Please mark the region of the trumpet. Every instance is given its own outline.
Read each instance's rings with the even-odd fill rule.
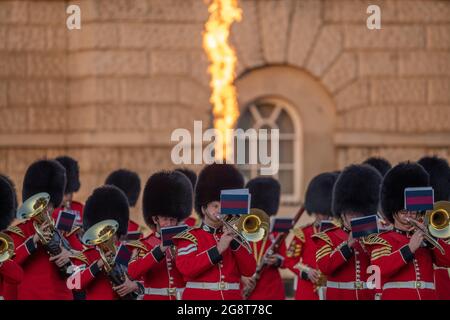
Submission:
[[[117,249],[114,237],[119,227],[118,221],[112,220],[104,220],[90,227],[84,234],[82,238],[82,243],[88,246],[96,246],[99,250],[100,256],[104,264],[103,268],[113,286],[118,286],[124,283],[127,272],[123,266],[115,263],[115,257],[117,253]],[[139,293],[133,292],[121,298],[123,300],[136,300]]]
[[[11,237],[8,235],[4,233],[0,232],[0,263],[12,258],[14,255],[14,243]]]
[[[259,209],[252,208],[249,214],[246,214],[239,217],[231,216],[226,216],[220,215],[219,217],[227,227],[234,232],[234,239],[239,243],[245,247],[250,254],[252,251],[249,242],[257,242],[263,239],[268,233],[270,225],[270,219],[268,215],[263,211]]]
[[[17,219],[33,219],[33,227],[47,253],[51,256],[55,256],[61,253],[61,243],[67,250],[71,250],[67,242],[62,236],[56,228],[53,220],[49,212],[50,194],[43,192],[34,195],[27,199],[17,211]],[[70,274],[69,270],[71,270],[71,263],[69,262],[60,268],[60,271],[63,276],[67,276]],[[41,225],[47,224],[48,237],[45,235]]]
[[[422,227],[417,220],[409,218],[407,220],[411,225],[420,230],[424,233],[424,237],[431,245],[435,247],[443,254],[446,254],[443,248],[436,239],[439,238],[450,238],[450,202],[444,201],[439,201],[434,204],[433,210],[426,212],[424,222],[425,227]]]

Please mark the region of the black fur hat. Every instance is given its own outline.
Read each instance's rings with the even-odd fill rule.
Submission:
[[[128,201],[124,193],[118,188],[112,185],[105,185],[95,189],[93,192],[88,198],[85,205],[83,213],[83,229],[86,231],[92,226],[99,222],[110,219],[116,220],[119,224],[119,228],[117,234],[119,237],[127,234],[129,215],[129,210]]]
[[[203,214],[201,208],[209,203],[213,201],[220,201],[220,196],[221,190],[230,189],[239,189],[244,187],[244,179],[242,175],[235,166],[228,164],[215,164],[208,165],[203,168],[198,177],[195,192],[195,209],[202,218]]]
[[[67,182],[65,190],[65,194],[67,194],[79,191],[80,187],[79,172],[79,167],[78,162],[74,159],[68,156],[61,156],[54,159],[57,161],[66,169],[66,172]]]
[[[176,218],[181,221],[189,217],[192,211],[193,201],[193,192],[191,183],[187,177],[179,171],[161,171],[152,175],[148,180],[145,186],[143,194],[143,209],[144,219],[148,226],[155,227],[152,217],[157,215]]]
[[[134,207],[139,197],[141,189],[141,182],[139,177],[137,173],[126,169],[120,169],[112,172],[106,179],[105,184],[113,185],[117,187],[122,190],[125,194],[128,200],[130,207]]]
[[[435,156],[431,157],[427,156],[422,158],[417,162],[425,169],[429,175],[430,179],[430,184],[434,190],[434,201],[450,201],[450,168],[447,160]]]
[[[178,168],[174,170],[182,173],[187,176],[187,177],[191,183],[193,189],[194,191],[195,187],[197,179],[197,174],[193,171],[189,169],[185,168]]]
[[[350,165],[344,169],[338,177],[333,188],[332,205],[332,209],[334,217],[340,217],[341,214],[347,212],[353,212],[360,213],[366,216],[376,214],[377,212],[379,201],[379,192],[382,178],[379,172],[369,165]]]
[[[248,181],[245,188],[248,188],[251,195],[251,208],[255,208],[260,209],[270,216],[274,215],[278,212],[280,201],[281,187],[279,182],[275,179],[271,177],[257,177]]]
[[[363,162],[363,164],[367,164],[375,168],[381,175],[382,176],[384,176],[387,172],[392,167],[391,163],[384,158],[380,157],[370,157]]]
[[[332,212],[331,208],[332,204],[332,200],[333,188],[339,174],[331,172],[326,172],[318,175],[313,178],[309,184],[305,196],[305,208],[308,214],[317,213],[332,216]]]
[[[38,160],[29,166],[27,170],[23,181],[22,196],[23,201],[25,201],[30,197],[41,192],[47,192],[50,196],[50,201],[55,208],[60,206],[63,199],[66,182],[66,170],[60,163],[54,160]]]
[[[0,231],[6,229],[11,223],[14,219],[17,208],[17,201],[15,189],[10,179],[3,175],[0,175]]]
[[[395,166],[390,170],[389,170],[383,179],[380,196],[381,206],[384,216],[392,223],[394,223],[393,215],[404,209],[404,189],[410,187],[424,187],[429,186],[429,176],[425,169],[420,164],[413,162],[402,162]]]

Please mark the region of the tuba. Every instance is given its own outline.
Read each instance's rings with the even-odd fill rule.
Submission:
[[[251,254],[252,250],[249,243],[250,242],[257,242],[263,239],[268,233],[270,225],[270,219],[268,215],[263,211],[259,209],[252,208],[249,214],[245,214],[240,216],[219,216],[219,217],[227,227],[233,231],[235,235],[234,238],[237,242],[244,246]]]
[[[25,220],[28,219],[32,219],[34,228],[46,252],[51,256],[55,256],[61,253],[61,244],[70,251],[70,247],[66,241],[55,227],[54,221],[50,215],[48,206],[50,201],[50,194],[42,192],[34,195],[27,199],[17,211],[17,218]],[[66,277],[70,275],[71,263],[69,262],[60,268],[61,274]],[[48,225],[47,230],[50,235],[46,237],[41,227],[45,223]]]
[[[441,239],[450,238],[450,202],[444,201],[439,201],[434,204],[433,210],[428,211],[425,215],[424,223],[425,227],[420,226],[418,221],[414,219],[408,219],[409,223],[416,228],[422,231],[427,242],[438,249],[442,254],[446,254],[443,248],[436,239],[443,238]]]
[[[11,259],[14,255],[14,243],[11,237],[8,235],[2,232],[0,232],[0,263],[4,262],[9,259]]]
[[[119,264],[114,263],[117,251],[114,237],[119,227],[118,221],[113,220],[104,220],[90,227],[84,234],[82,238],[82,243],[88,246],[97,246],[101,258],[104,264],[103,268],[110,281],[113,286],[117,286],[123,284],[127,275],[126,268]],[[121,298],[123,300],[135,300],[139,297],[137,292],[133,292]]]

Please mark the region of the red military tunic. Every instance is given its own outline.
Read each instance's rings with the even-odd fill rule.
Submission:
[[[146,250],[140,250],[140,254],[135,260],[131,261],[128,268],[128,272],[131,278],[138,280],[143,279],[145,290],[144,300],[175,300],[181,298],[182,291],[186,285],[182,275],[175,267],[174,255],[170,247],[165,253],[161,251],[160,246],[161,241],[159,234],[155,233],[139,241],[146,247]]]
[[[120,298],[112,288],[113,286],[105,272],[97,267],[97,261],[101,259],[99,251],[94,247],[90,247],[83,250],[84,257],[83,261],[79,260],[74,262],[80,269],[79,274],[74,274],[73,277],[79,277],[79,286],[78,291],[83,291],[86,300],[116,300]],[[126,244],[129,250],[135,249],[135,245]],[[71,280],[72,283],[76,283],[76,280]],[[117,247],[120,245],[118,242]]]
[[[233,240],[229,248],[221,254],[218,253],[217,245],[222,235],[222,230],[213,228],[203,224],[202,226],[190,229],[176,236],[174,240],[177,250],[176,265],[187,283],[182,298],[186,300],[238,300],[242,299],[240,287],[241,276],[251,277],[254,273],[256,268],[256,263],[252,254],[248,252],[245,248]]]
[[[435,266],[435,280],[436,290],[437,296],[439,300],[450,300],[450,268],[440,267]]]
[[[294,236],[287,251],[285,265],[296,274],[297,278],[295,298],[297,300],[318,300],[319,296],[314,285],[307,277],[306,270],[307,268],[318,269],[316,258],[316,245],[312,238],[314,234],[318,233],[318,228],[312,224],[301,228],[297,228],[293,230]]]
[[[71,201],[70,206],[70,211],[76,215],[75,226],[82,226],[83,216],[84,205],[82,203],[75,201]],[[53,213],[53,218],[56,219],[59,214],[60,211],[66,209],[64,208],[66,207],[63,206],[56,208]]]
[[[411,252],[408,245],[412,234],[395,228],[393,231],[389,231],[368,237],[365,242],[371,252],[371,260],[372,264],[379,266],[381,275],[382,289],[382,294],[381,298],[384,300],[420,300],[437,299],[434,283],[434,277],[433,262],[438,266],[450,267],[450,245],[442,240],[438,240],[446,252],[443,256],[437,248],[432,249],[424,247],[418,248],[414,254]]]
[[[114,300],[119,298],[119,297],[112,288],[112,286],[106,274],[99,269],[96,262],[101,258],[99,253],[95,247],[84,249],[83,253],[86,258],[85,263],[78,263],[78,266],[81,267],[81,273],[74,274],[73,277],[79,277],[79,286],[78,290],[84,291],[86,301],[87,300]],[[73,283],[77,283],[76,281],[72,281]]]
[[[141,229],[140,225],[133,221],[134,220],[129,220],[128,226],[128,230],[126,231],[131,232],[136,232],[141,231]]]
[[[0,264],[0,300],[17,300],[17,287],[23,279],[23,271],[21,267],[17,263],[12,260],[7,260]]]
[[[192,227],[196,226],[201,223],[201,221],[198,215],[192,216],[191,214],[191,216],[184,220],[184,224],[189,225],[187,226]]]
[[[59,268],[53,263],[49,261],[50,256],[46,252],[41,245],[35,246],[32,239],[35,232],[32,220],[28,220],[16,226],[8,228],[6,232],[10,235],[14,242],[15,248],[15,256],[13,260],[22,267],[24,274],[23,280],[18,287],[18,292],[17,296],[18,300],[73,300],[71,289],[70,291],[66,284],[66,278],[60,274]]]
[[[369,252],[359,240],[356,240],[356,246],[352,249],[348,246],[346,242],[349,236],[349,231],[339,227],[335,227],[316,234],[312,236],[317,246],[316,259],[317,265],[319,269],[327,278],[327,287],[326,296],[327,300],[374,300],[374,291],[367,288],[366,282],[368,277],[366,272],[370,262]]]
[[[280,265],[276,267],[274,266],[265,266],[261,273],[260,278],[254,290],[248,299],[251,300],[284,300],[285,298],[284,285],[278,267],[284,268],[284,258],[286,254],[286,246],[284,242],[280,245],[277,255],[280,260]],[[262,258],[270,246],[275,240],[278,234],[279,233],[271,233],[266,241],[262,240],[256,243],[252,243],[253,252],[255,259],[259,264],[262,260]],[[264,242],[264,248],[262,247]]]

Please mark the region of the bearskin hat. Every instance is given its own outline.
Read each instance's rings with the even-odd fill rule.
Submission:
[[[380,157],[371,157],[367,159],[362,163],[372,166],[382,175],[380,176],[384,176],[387,172],[392,167],[391,163],[384,158]]]
[[[430,184],[434,190],[434,201],[450,201],[450,168],[447,160],[435,156],[431,157],[427,156],[422,158],[417,162],[425,169],[429,175],[430,180]]]
[[[112,219],[119,223],[119,227],[117,234],[119,237],[127,234],[129,215],[129,210],[128,201],[122,190],[115,186],[111,185],[105,185],[95,189],[91,195],[88,198],[85,205],[83,213],[83,228],[85,231],[97,223],[105,220]]]
[[[50,201],[55,208],[60,206],[63,200],[64,192],[66,184],[66,171],[60,163],[54,160],[38,160],[29,166],[27,170],[23,181],[22,196],[23,201],[25,201],[30,197],[41,192],[47,192],[50,196]]]
[[[424,187],[429,186],[429,176],[425,169],[420,164],[413,162],[402,162],[395,166],[390,170],[388,171],[383,180],[380,195],[381,207],[385,217],[392,223],[394,223],[393,215],[404,209],[404,189],[410,187]]]
[[[305,198],[305,208],[308,214],[318,213],[330,216],[332,215],[332,209],[331,211],[333,188],[339,174],[331,172],[326,172],[318,175],[313,178],[309,184],[306,191]]]
[[[341,214],[348,212],[353,212],[360,213],[366,216],[376,214],[377,212],[379,201],[379,192],[382,178],[379,172],[369,165],[351,165],[346,167],[338,177],[333,188],[332,203],[332,212],[335,217],[340,217]]]
[[[182,173],[188,178],[191,183],[191,184],[194,191],[195,187],[197,179],[197,174],[193,171],[189,169],[185,168],[178,168],[174,170]]]
[[[17,208],[17,202],[16,193],[14,185],[10,179],[4,175],[0,175],[0,231],[6,229],[10,225],[14,218]]]
[[[219,164],[215,163],[210,165],[205,166],[199,174],[195,190],[195,209],[199,215],[203,217],[203,214],[201,208],[211,202],[216,201],[220,201],[220,196],[221,190],[230,189],[239,189],[244,187],[244,179],[242,175],[235,166],[228,164]]]
[[[189,180],[185,175],[178,171],[161,171],[152,175],[148,180],[144,188],[143,197],[143,208],[144,220],[150,227],[154,227],[153,216],[161,216],[177,218],[180,221],[189,217],[192,211],[193,201],[193,194],[191,182]]]
[[[245,188],[248,188],[251,195],[251,208],[255,208],[260,209],[270,216],[275,215],[278,211],[280,202],[281,188],[280,183],[275,179],[271,177],[257,177],[248,181]]]
[[[67,183],[66,186],[65,190],[65,194],[67,194],[79,191],[81,184],[80,186],[79,173],[79,167],[78,162],[74,159],[68,156],[60,156],[62,157],[57,157],[55,160],[59,162],[66,170]]]
[[[122,190],[125,194],[128,200],[130,207],[134,207],[139,197],[141,189],[141,182],[139,177],[137,173],[126,169],[120,169],[112,172],[105,180],[105,184],[113,185],[117,187]]]

